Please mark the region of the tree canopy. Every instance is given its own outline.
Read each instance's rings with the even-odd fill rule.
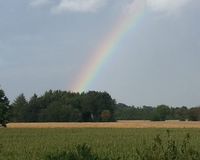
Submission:
[[[1,88],[0,91],[0,126],[2,126],[6,127],[6,123],[8,122],[8,115],[9,105],[9,101],[7,97],[6,97],[4,92]]]
[[[181,120],[200,121],[200,107],[187,108],[186,106],[178,107],[173,107],[162,104],[155,107],[151,106],[144,106],[140,107],[130,106],[120,103],[116,103],[115,99],[113,99],[109,93],[105,92],[91,91],[84,93],[76,93],[58,90],[53,91],[51,90],[47,91],[42,95],[39,96],[34,94],[28,101],[24,95],[25,94],[20,94],[14,101],[10,106],[9,101],[2,89],[0,89],[0,126],[6,126],[7,121],[16,122],[104,122],[120,120],[149,120],[154,121],[177,120]]]
[[[12,105],[12,121],[16,122],[20,122],[24,121],[29,122],[83,122],[92,122],[105,121],[105,117],[101,117],[105,111],[109,112],[109,118],[107,117],[106,121],[115,121],[114,116],[115,100],[106,92],[100,92],[92,91],[85,93],[75,93],[57,90],[55,91],[50,90],[44,93],[44,95],[38,97],[35,93],[28,102],[26,100],[23,94],[19,95],[15,100]]]

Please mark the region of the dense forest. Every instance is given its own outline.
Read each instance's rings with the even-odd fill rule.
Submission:
[[[200,107],[188,108],[184,106],[178,108],[170,107],[166,105],[150,106],[137,107],[133,106],[128,106],[124,104],[120,103],[116,103],[116,100],[111,97],[107,92],[90,91],[86,93],[76,93],[58,90],[54,91],[50,90],[39,96],[34,94],[28,101],[24,95],[25,94],[20,94],[14,101],[14,102],[10,104],[8,99],[5,95],[4,91],[0,88],[0,124],[5,124],[8,122],[104,122],[120,120],[150,120],[154,121],[175,120],[183,120],[200,121]]]
[[[38,97],[35,93],[28,102],[23,94],[18,96],[11,106],[10,113],[11,117],[10,120],[16,122],[62,122],[62,121],[67,122],[89,122],[94,121],[92,122],[105,121],[114,121],[114,111],[116,103],[115,102],[108,93],[104,92],[99,92],[91,91],[87,93],[82,93],[82,94],[63,91],[58,91],[60,90],[54,91],[50,90],[43,95]]]

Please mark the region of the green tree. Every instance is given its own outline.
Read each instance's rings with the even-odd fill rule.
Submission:
[[[91,91],[87,93],[84,93],[81,98],[81,107],[82,117],[83,121],[101,121],[101,114],[103,110],[107,110],[109,111],[111,116],[110,120],[114,121],[114,111],[116,103],[107,92],[101,92]]]
[[[74,121],[72,122],[79,121],[80,121],[81,115],[79,111],[71,106],[67,106],[62,104],[63,103],[58,102],[54,102],[50,104],[46,109],[42,110],[39,116],[39,120],[41,121],[52,122],[69,122]]]
[[[173,109],[175,110],[175,119],[177,119],[181,121],[186,121],[184,120],[188,119],[188,111],[187,107],[183,106],[181,108],[177,108]]]
[[[9,101],[7,97],[6,97],[4,92],[1,88],[0,90],[0,125],[6,127],[6,123],[8,122],[8,117],[9,105]]]
[[[24,95],[25,94],[20,94],[15,100],[13,104],[12,105],[12,113],[11,111],[12,117],[12,121],[17,122],[24,122],[28,119],[25,117],[29,117],[28,116],[27,110],[28,104]]]
[[[36,122],[38,121],[38,117],[42,107],[40,106],[45,106],[43,103],[42,105],[40,99],[42,98],[38,98],[38,97],[35,93],[30,99],[28,103],[28,111],[27,111],[29,116],[28,117],[28,121],[31,122]]]
[[[191,108],[189,111],[188,119],[191,121],[199,121],[200,119],[200,107],[194,107],[196,108]]]
[[[163,121],[167,120],[170,114],[170,110],[169,106],[165,105],[158,105],[154,112],[151,120],[156,121]]]

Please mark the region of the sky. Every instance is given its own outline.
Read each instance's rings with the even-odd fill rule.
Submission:
[[[120,24],[120,18],[124,15],[132,14],[137,8],[134,4],[138,1],[144,5],[144,9],[140,13],[139,18],[129,26],[130,29],[123,35],[115,45],[115,49],[111,55],[100,66],[100,68],[88,85],[85,91],[93,90],[100,91],[106,91],[111,94],[113,98],[119,102],[137,106],[165,104],[176,107],[185,105],[191,107],[200,105],[200,29],[200,0],[87,0],[22,0],[18,1],[8,0],[0,0],[0,84],[12,102],[19,94],[24,93],[28,99],[35,93],[39,95],[50,89],[55,90],[60,89],[62,90],[73,91],[73,85],[75,81],[79,81],[78,76],[84,73],[85,66],[90,62],[96,51],[105,41],[106,37]]]

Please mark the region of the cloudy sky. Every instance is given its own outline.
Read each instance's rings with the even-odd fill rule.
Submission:
[[[33,93],[42,94],[45,90],[54,89],[71,90],[71,86],[78,76],[83,67],[93,55],[95,50],[104,40],[107,35],[114,29],[122,14],[134,10],[134,1],[142,1],[145,9],[137,22],[120,41],[117,45],[114,54],[102,65],[100,70],[95,78],[90,84],[88,90],[108,91],[118,102],[126,103],[130,105],[149,105],[166,104],[176,106],[195,106],[200,105],[200,18],[200,0],[17,0],[0,0],[0,85],[5,91],[8,97],[12,100],[22,92],[29,98]]]

